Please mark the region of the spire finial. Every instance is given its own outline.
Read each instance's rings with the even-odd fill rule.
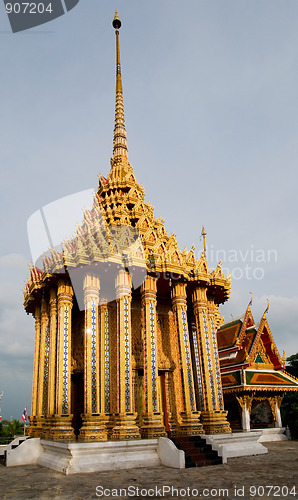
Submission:
[[[264,318],[265,318],[267,313],[268,313],[269,309],[269,304],[270,306],[269,300],[267,297],[266,301],[267,299],[267,306],[264,312],[263,317]]]
[[[113,157],[125,156],[127,159],[127,143],[126,134],[124,113],[123,96],[122,84],[121,71],[120,54],[119,35],[119,30],[121,26],[121,22],[116,9],[114,18],[112,24],[115,29],[116,41],[116,94],[115,117],[114,139],[113,144]]]
[[[120,29],[121,25],[121,22],[117,12],[117,9],[115,12],[115,15],[112,23],[113,27],[117,30]]]
[[[250,302],[249,302],[248,306],[250,307],[252,305],[253,301],[253,296],[252,292],[249,292],[251,296]]]
[[[205,239],[207,234],[205,228],[203,224],[202,229],[202,230],[201,234],[203,238],[204,247],[204,251],[203,251],[205,259],[206,257],[206,239]]]

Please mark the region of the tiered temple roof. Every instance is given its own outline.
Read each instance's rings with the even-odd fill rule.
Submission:
[[[220,362],[222,381],[224,392],[228,392],[248,390],[297,390],[298,386],[298,380],[294,377],[285,371],[285,354],[281,357],[278,351],[267,320],[268,306],[258,325],[256,325],[249,304],[244,315],[240,318],[223,324],[218,330],[217,334]]]

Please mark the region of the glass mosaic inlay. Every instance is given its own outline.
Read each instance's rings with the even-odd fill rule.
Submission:
[[[110,412],[110,377],[109,354],[109,314],[107,309],[105,309],[104,314],[104,383],[105,405],[105,412],[108,413]]]
[[[130,412],[130,359],[129,336],[129,303],[127,298],[125,296],[124,301],[124,344],[125,366],[125,408],[127,412]]]
[[[196,371],[198,386],[199,398],[200,402],[201,410],[205,410],[204,397],[202,379],[201,367],[200,362],[199,349],[198,342],[197,331],[195,323],[192,323],[192,335],[193,339],[194,355],[195,361]]]
[[[62,403],[62,414],[68,414],[68,369],[69,371],[68,364],[68,347],[69,337],[68,339],[69,331],[69,310],[68,306],[64,306],[64,324],[63,347],[63,375],[62,380],[63,380]]]
[[[148,412],[148,393],[147,395],[148,387],[148,366],[147,345],[147,338],[146,317],[146,311],[143,311],[143,315],[144,333],[144,383],[145,403],[145,408]]]
[[[191,369],[191,365],[190,350],[188,337],[187,324],[186,313],[183,307],[181,311],[182,317],[183,333],[184,339],[184,343],[186,358],[187,373],[189,390],[190,401],[191,411],[195,411],[194,393],[193,389],[192,376]]]
[[[215,327],[213,318],[211,318],[211,325],[213,344],[214,355],[216,374],[216,380],[217,388],[219,403],[219,407],[222,411],[223,409],[223,403],[222,390],[221,381],[220,370],[218,354],[218,350],[216,336]]]
[[[50,338],[50,324],[48,321],[46,327],[45,345],[45,349],[44,368],[44,373],[43,394],[43,408],[42,410],[43,414],[47,414],[48,392],[49,370],[49,360]]]
[[[158,411],[157,394],[157,376],[156,357],[155,334],[155,318],[154,307],[153,303],[150,303],[150,330],[151,352],[151,359],[152,381],[152,403],[153,411],[156,412]]]
[[[208,331],[206,314],[203,311],[203,316],[204,330],[206,347],[207,357],[208,368],[209,374],[210,384],[212,403],[213,409],[216,409],[216,397],[215,392],[213,375],[212,364],[210,348]]]
[[[96,308],[95,302],[96,301],[92,300],[91,309],[91,386],[92,408],[92,413],[97,413],[97,386],[96,382],[97,378],[96,361],[97,363],[96,346],[96,340],[97,342],[96,333],[97,327]]]

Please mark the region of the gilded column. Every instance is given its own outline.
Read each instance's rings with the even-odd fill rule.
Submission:
[[[141,286],[142,304],[143,328],[144,350],[144,404],[143,425],[140,430],[143,438],[154,438],[167,435],[162,420],[163,415],[160,411],[159,404],[160,400],[158,378],[158,355],[156,341],[156,307],[157,279],[148,275]]]
[[[83,287],[84,289],[85,315],[84,355],[84,413],[82,416],[82,425],[79,436],[79,441],[107,441],[107,435],[105,425],[105,420],[104,407],[101,406],[102,372],[102,364],[100,358],[100,353],[102,344],[102,340],[100,336],[99,319],[99,298],[100,282],[98,277],[87,273],[84,279]]]
[[[131,282],[129,274],[121,269],[116,279],[117,315],[117,401],[118,413],[115,414],[114,421],[115,425],[112,432],[112,439],[116,440],[137,439],[141,438],[136,422],[137,414],[133,412],[132,377],[131,354]]]
[[[179,340],[183,390],[184,410],[180,415],[181,419],[179,434],[195,435],[203,432],[202,425],[199,420],[200,413],[196,409],[196,405],[193,375],[189,337],[187,317],[186,283],[178,283],[173,284],[172,291],[172,304],[175,317]]]
[[[46,422],[48,395],[48,372],[49,350],[49,321],[48,302],[44,295],[41,301],[41,315],[39,357],[39,370],[37,392],[37,410],[38,424],[41,428],[39,432],[39,437],[45,437],[46,433]]]
[[[194,350],[197,345],[197,352],[200,358],[200,365],[203,375],[200,380],[199,391],[199,397],[201,409],[201,419],[205,432],[210,434],[232,432],[226,418],[227,414],[223,407],[223,403],[218,354],[214,316],[214,303],[207,300],[207,288],[199,285],[194,291],[192,296],[195,319],[192,331]]]
[[[46,405],[47,395],[47,381],[48,369],[47,371],[48,363],[48,349],[46,353],[46,345],[48,336],[49,328],[49,322],[48,305],[47,301],[43,295],[41,302],[41,324],[40,345],[39,368],[39,376],[37,394],[37,416],[45,415],[47,411]]]
[[[220,369],[218,349],[215,322],[215,316],[216,312],[215,307],[214,300],[210,299],[208,301],[208,316],[209,330],[211,333],[210,341],[210,345],[211,357],[213,357],[213,370],[214,386],[214,390],[216,401],[216,409],[224,410],[223,394],[221,378]]]
[[[56,392],[56,356],[57,334],[57,327],[58,323],[57,318],[57,295],[56,288],[52,288],[50,291],[50,347],[49,370],[49,408],[48,412],[52,417],[56,412],[55,404]]]
[[[28,435],[31,437],[38,437],[37,426],[37,397],[38,391],[39,369],[40,345],[41,321],[41,310],[40,305],[36,305],[34,316],[35,318],[35,342],[34,361],[33,376],[32,393],[31,416],[29,417],[30,425],[28,429]]]
[[[71,426],[72,417],[71,412],[71,317],[73,301],[73,290],[69,280],[59,280],[58,285],[57,297],[58,317],[57,359],[56,396],[57,405],[50,436],[52,439],[60,441],[71,441],[75,440],[74,432]]]
[[[105,299],[101,299],[99,308],[100,314],[100,334],[101,338],[100,347],[100,403],[101,411],[106,417],[106,426],[108,439],[111,435],[113,426],[113,419],[111,413],[110,388],[111,381],[110,378],[110,321],[108,305]]]
[[[55,388],[56,382],[56,348],[57,326],[57,298],[56,289],[52,288],[50,291],[49,310],[49,321],[47,325],[45,344],[44,382],[44,394],[45,396],[43,405],[44,407],[44,411],[47,415],[44,427],[43,437],[47,439],[50,438],[51,430],[53,423],[53,416],[55,412],[55,396],[56,392]]]

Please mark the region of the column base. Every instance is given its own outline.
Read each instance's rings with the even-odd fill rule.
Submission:
[[[106,419],[107,420],[105,425],[107,434],[107,439],[110,440],[112,435],[114,426],[116,425],[114,421],[114,415],[110,413],[106,413],[105,415]]]
[[[98,442],[107,441],[107,433],[105,425],[107,421],[106,415],[94,414],[81,414],[82,420],[82,427],[80,428],[80,432],[78,436],[78,442]]]
[[[179,436],[183,435],[187,436],[203,434],[204,432],[203,426],[200,420],[200,412],[191,411],[193,412],[181,412],[180,416],[181,418],[181,422],[177,428],[177,429],[172,431],[171,434],[173,436]]]
[[[112,431],[111,440],[129,440],[140,439],[141,437],[139,428],[136,424],[137,413],[120,413],[114,415],[114,426]]]
[[[76,440],[73,427],[71,425],[72,419],[72,415],[53,415],[52,418],[52,427],[49,433],[49,439],[54,441],[71,442],[75,442]]]
[[[181,421],[178,427],[171,431],[171,436],[196,436],[204,433],[203,427],[200,421],[200,411],[192,411],[190,412],[180,412]]]
[[[213,411],[201,411],[201,421],[203,425],[205,434],[231,433],[231,428],[229,423],[227,420],[227,411],[221,410],[217,410]]]
[[[143,424],[140,430],[142,438],[153,439],[151,438],[167,437],[167,432],[166,434],[165,428],[162,422],[162,413],[151,413],[146,413],[142,416],[143,420]]]
[[[43,416],[42,419],[42,430],[40,436],[43,439],[50,439],[51,430],[53,426],[53,423],[54,415],[49,415],[47,416]]]
[[[41,417],[37,416],[29,416],[28,421],[29,419],[29,426],[27,429],[26,433],[29,437],[34,438],[40,438],[42,434],[42,426]]]
[[[178,434],[179,424],[178,420],[177,415],[175,415],[170,412],[168,412],[168,421],[167,423],[166,430],[169,436],[179,435]]]

